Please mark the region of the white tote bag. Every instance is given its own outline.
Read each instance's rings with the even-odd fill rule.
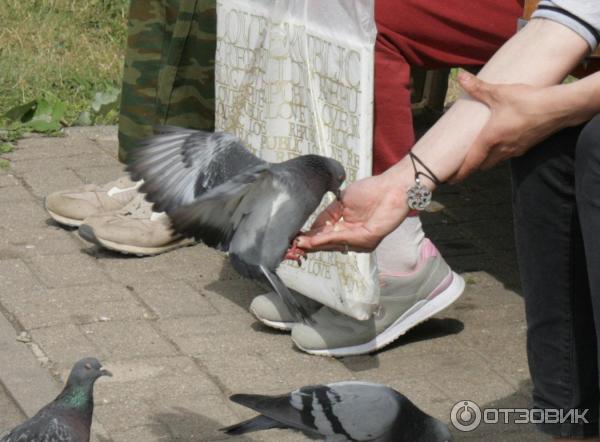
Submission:
[[[216,129],[236,134],[256,154],[267,161],[280,162],[302,154],[319,154],[337,159],[344,165],[349,182],[371,175],[372,156],[374,42],[376,34],[374,18],[374,0],[221,0],[217,7],[218,20],[216,66]],[[373,254],[322,253],[312,254],[300,267],[294,262],[283,262],[277,272],[288,287],[335,309],[358,319],[367,320],[378,303],[379,287]],[[334,198],[328,194],[317,212],[321,211]],[[314,219],[314,214],[304,228],[309,227]]]

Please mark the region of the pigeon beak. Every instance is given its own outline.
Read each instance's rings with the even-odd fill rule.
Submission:
[[[111,372],[103,368],[101,368],[100,371],[100,375],[103,376],[107,376],[111,377],[114,375]]]
[[[341,201],[342,197],[341,191],[342,190],[338,189],[337,190],[335,193],[336,199],[339,201]]]

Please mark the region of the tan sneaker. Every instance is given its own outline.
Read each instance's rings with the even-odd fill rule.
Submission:
[[[89,184],[73,189],[52,193],[46,197],[45,206],[48,213],[58,223],[69,226],[80,226],[86,217],[121,209],[131,201],[138,193],[137,189],[141,186],[142,181],[136,182],[131,181],[127,175],[116,180],[103,185]]]
[[[152,211],[152,204],[146,201],[143,194],[139,193],[131,202],[120,210],[114,212],[89,216],[79,228],[79,235],[86,240],[113,251],[141,256],[160,254],[177,248],[195,243],[193,239],[183,238],[172,231],[169,218],[165,213],[157,213]]]

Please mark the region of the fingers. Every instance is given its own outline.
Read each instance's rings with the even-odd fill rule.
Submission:
[[[338,222],[341,218],[343,213],[344,206],[339,200],[335,200],[322,212],[318,216],[312,225],[310,230],[318,229],[330,224]]]
[[[499,163],[511,156],[501,151],[501,149],[494,149],[487,158],[483,161],[479,167],[480,170],[485,171],[489,170],[495,166]]]
[[[319,233],[313,236],[299,236],[297,246],[309,252],[324,251],[333,251],[344,252],[348,251],[359,252],[370,252],[374,250],[379,242],[370,234],[364,229],[347,229],[340,231],[332,231],[324,233]]]
[[[472,97],[490,106],[494,100],[494,85],[487,83],[471,74],[465,72],[461,72],[458,77],[459,82],[462,88]]]

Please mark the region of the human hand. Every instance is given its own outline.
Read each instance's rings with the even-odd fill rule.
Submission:
[[[459,182],[477,169],[486,170],[506,159],[522,155],[530,148],[561,128],[565,126],[564,121],[568,111],[561,99],[561,86],[543,88],[520,84],[503,85],[487,83],[470,74],[460,73],[459,78],[460,85],[471,97],[486,104],[491,109],[491,116],[469,149],[465,158],[458,171],[450,178],[450,182]]]
[[[310,231],[304,233],[297,238],[297,246],[309,252],[322,250],[368,252],[374,250],[381,240],[401,223],[408,213],[405,191],[389,175],[383,174],[356,181],[352,183],[344,190],[340,201],[336,200],[326,209],[319,216],[313,224]]]

